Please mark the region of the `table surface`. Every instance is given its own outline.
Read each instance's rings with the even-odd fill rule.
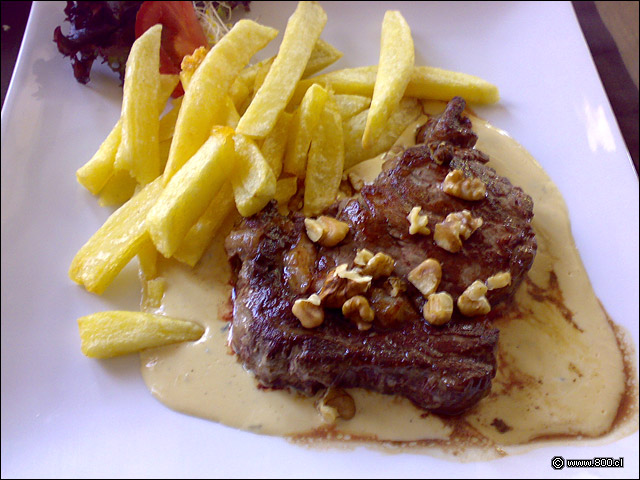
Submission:
[[[638,2],[596,2],[586,1],[572,3],[619,126],[637,172],[639,168],[639,93],[637,81],[638,57]],[[2,40],[1,44],[2,64],[2,100],[3,104],[19,51],[32,2],[1,2],[2,18]]]

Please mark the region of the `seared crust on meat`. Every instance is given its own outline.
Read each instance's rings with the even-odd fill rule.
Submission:
[[[247,369],[254,373],[262,386],[270,388],[290,388],[308,395],[326,387],[363,388],[381,393],[403,395],[421,408],[444,414],[457,414],[471,407],[489,391],[496,366],[495,349],[499,335],[487,315],[467,319],[456,310],[451,321],[442,326],[432,326],[423,319],[422,310],[426,300],[407,279],[409,272],[427,258],[436,258],[442,266],[442,278],[437,291],[447,291],[455,300],[470,284],[504,271],[511,272],[512,284],[486,293],[493,308],[512,296],[533,262],[537,245],[530,223],[534,209],[530,197],[486,165],[486,157],[472,148],[476,140],[469,121],[461,116],[465,102],[455,98],[440,117],[429,122],[418,134],[422,143],[387,161],[374,184],[363,187],[357,196],[332,205],[326,213],[350,225],[349,235],[338,245],[329,249],[310,242],[305,233],[304,217],[296,213],[280,217],[274,203],[254,217],[244,219],[227,238],[226,247],[235,272],[234,315],[230,336],[231,346]],[[337,309],[326,308],[324,323],[313,329],[303,328],[291,310],[295,300],[320,292],[330,270],[345,262],[351,269],[357,252],[363,248],[391,256],[395,261],[392,283],[388,277],[376,278],[365,295],[376,315],[371,329],[362,332]],[[456,254],[437,246],[432,235],[410,235],[407,215],[417,205],[429,216],[430,229],[451,213],[466,210],[483,219],[482,227],[473,232]],[[440,185],[453,167],[483,180],[486,185],[486,197],[479,201],[462,200],[444,192]]]

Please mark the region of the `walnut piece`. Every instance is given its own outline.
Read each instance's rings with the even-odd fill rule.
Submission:
[[[349,420],[354,417],[356,410],[355,403],[352,397],[347,392],[340,388],[330,387],[326,391],[322,397],[317,401],[316,405],[320,413],[327,422],[332,423],[339,417],[345,420]]]
[[[485,295],[487,291],[487,287],[481,280],[476,280],[458,297],[457,304],[461,313],[466,316],[473,316],[484,315],[490,312],[491,307]]]
[[[482,225],[483,221],[481,217],[473,218],[468,210],[463,210],[459,212],[450,213],[443,222],[436,224],[434,235],[434,240],[438,246],[452,253],[458,252],[462,247],[462,240],[468,239],[472,233]]]
[[[361,272],[365,275],[369,275],[374,279],[376,279],[385,276],[389,276],[393,271],[396,263],[392,257],[384,253],[379,252],[369,259],[366,264],[361,268]]]
[[[388,282],[391,288],[390,294],[393,298],[398,297],[401,293],[405,292],[407,287],[405,283],[401,278],[397,277],[389,277]]]
[[[475,201],[483,199],[486,194],[486,185],[482,180],[476,177],[466,177],[461,169],[455,169],[448,173],[442,184],[443,191],[448,194],[465,200]]]
[[[355,323],[360,331],[371,329],[375,314],[368,301],[364,296],[358,295],[347,299],[342,307],[342,312],[344,316]]]
[[[347,264],[342,264],[329,272],[319,293],[321,304],[329,308],[342,308],[345,301],[352,297],[366,292],[370,288],[372,276],[364,276],[355,270],[347,270]]]
[[[321,305],[321,299],[317,294],[313,294],[309,298],[296,300],[292,308],[292,312],[300,321],[303,327],[308,328],[314,328],[322,324],[324,320],[324,311]]]
[[[362,249],[357,252],[355,259],[354,257],[354,264],[360,266],[365,266],[368,262],[368,261],[372,259],[374,255],[372,252],[367,249]]]
[[[428,215],[420,215],[421,207],[416,206],[412,208],[407,218],[410,223],[409,232],[411,235],[418,234],[429,235],[432,231],[427,227],[428,221]]]
[[[424,297],[427,297],[436,291],[442,277],[442,271],[441,266],[438,260],[431,258],[429,258],[413,269],[408,275],[408,280],[421,292]]]
[[[326,216],[321,216],[316,219],[308,218],[304,220],[307,235],[311,241],[312,241],[326,247],[332,247],[338,244],[345,238],[349,231],[349,225],[334,218]]]
[[[503,271],[505,272],[500,272],[492,276],[487,279],[486,284],[489,290],[493,290],[505,287],[511,284],[511,275],[509,271]]]
[[[347,176],[349,182],[354,190],[354,191],[359,192],[364,186],[364,180],[359,175],[354,172],[350,172]]]
[[[426,321],[433,325],[442,325],[448,322],[451,318],[454,306],[452,297],[446,292],[441,292],[437,293],[433,293],[428,296],[428,300],[423,309],[423,316]]]

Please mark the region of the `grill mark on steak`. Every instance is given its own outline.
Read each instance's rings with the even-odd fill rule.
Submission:
[[[310,395],[326,387],[358,388],[404,396],[419,407],[441,414],[459,414],[488,394],[496,368],[495,351],[499,332],[491,326],[490,315],[469,319],[455,312],[451,322],[439,327],[430,326],[420,315],[426,299],[407,281],[406,291],[392,297],[387,278],[376,279],[367,295],[377,315],[371,330],[361,331],[341,315],[340,310],[326,309],[324,323],[315,329],[305,329],[291,311],[294,301],[318,292],[331,269],[344,262],[351,266],[357,251],[363,248],[391,255],[397,261],[392,275],[406,280],[408,272],[428,257],[439,259],[444,273],[438,291],[448,291],[455,300],[472,282],[508,269],[512,275],[512,285],[486,294],[494,309],[514,292],[533,263],[537,244],[530,223],[534,211],[531,198],[485,164],[487,157],[474,149],[476,138],[469,120],[462,116],[464,100],[453,99],[440,117],[432,119],[417,133],[422,143],[387,161],[375,182],[362,188],[358,196],[333,204],[326,212],[351,226],[344,242],[330,249],[311,243],[306,236],[303,216],[295,212],[283,218],[273,203],[257,215],[243,220],[230,234],[225,244],[234,270],[234,316],[230,334],[230,346],[263,387],[280,389],[289,388]],[[452,254],[435,245],[432,236],[410,235],[407,214],[416,205],[429,214],[429,226],[441,221],[450,213],[466,209],[485,222],[465,241],[461,251]],[[480,201],[466,201],[447,195],[440,186],[451,167],[479,176],[487,184],[487,197]]]

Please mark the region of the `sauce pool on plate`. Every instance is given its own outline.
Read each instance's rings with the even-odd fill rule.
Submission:
[[[199,264],[193,269],[173,260],[161,259],[158,272],[167,282],[161,307],[147,311],[193,320],[207,328],[201,340],[141,352],[141,366],[144,380],[154,396],[172,409],[251,432],[288,437],[301,441],[329,440],[374,442],[392,447],[423,449],[428,453],[461,455],[479,453],[486,458],[557,440],[579,442],[578,437],[611,441],[637,430],[637,373],[633,371],[630,348],[620,327],[615,326],[596,297],[572,238],[567,209],[561,194],[544,170],[519,144],[502,131],[469,114],[478,137],[477,148],[490,156],[489,165],[534,199],[533,227],[538,241],[536,260],[512,303],[494,322],[500,333],[497,355],[498,371],[489,394],[467,413],[455,418],[440,417],[418,409],[407,399],[351,389],[357,411],[354,419],[327,424],[314,405],[314,399],[287,392],[259,389],[253,376],[242,367],[228,347],[227,337],[232,308],[231,271],[224,248],[224,233],[231,229],[234,218],[228,220]],[[383,161],[383,155],[353,168],[366,182],[375,179]],[[410,147],[417,122],[396,143]],[[439,114],[442,103],[425,103],[426,113]]]

